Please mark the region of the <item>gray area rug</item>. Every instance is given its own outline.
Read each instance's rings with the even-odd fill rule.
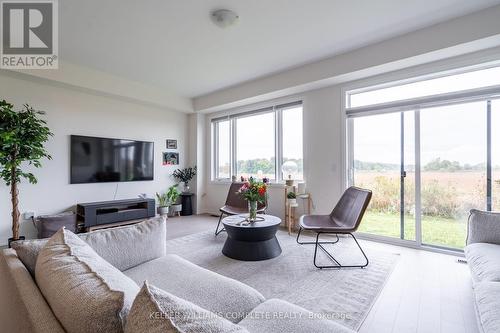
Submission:
[[[269,260],[253,262],[238,261],[224,256],[221,252],[226,236],[225,232],[216,237],[212,232],[202,232],[167,241],[167,252],[176,254],[202,267],[242,282],[258,290],[267,298],[280,298],[303,307],[355,330],[359,329],[392,271],[399,257],[399,255],[368,248],[364,249],[371,263],[364,269],[326,269],[320,270],[314,267],[312,262],[314,249],[314,245],[300,245],[295,242],[295,238],[280,230],[277,236],[283,251],[281,255]],[[363,259],[351,238],[341,238],[340,242],[334,245],[329,245],[328,249],[333,249],[334,255],[340,262],[362,263]],[[318,250],[318,263],[323,264],[331,264],[321,250]]]

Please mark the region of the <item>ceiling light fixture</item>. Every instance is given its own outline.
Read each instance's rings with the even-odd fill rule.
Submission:
[[[230,10],[226,9],[219,9],[213,11],[210,16],[214,24],[221,28],[225,28],[235,24],[239,19],[239,16],[234,12]]]

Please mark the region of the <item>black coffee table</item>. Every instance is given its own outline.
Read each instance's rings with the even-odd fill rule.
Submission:
[[[256,261],[270,259],[280,255],[282,251],[279,243],[276,237],[276,233],[281,222],[280,218],[270,215],[263,215],[259,214],[257,218],[263,218],[263,221],[258,221],[250,224],[238,223],[244,220],[249,214],[241,215],[229,216],[223,219],[222,222],[227,233],[227,239],[221,252],[228,257],[239,260],[246,261]]]

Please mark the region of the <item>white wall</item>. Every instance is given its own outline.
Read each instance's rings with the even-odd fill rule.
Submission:
[[[336,86],[308,92],[288,99],[294,100],[301,99],[303,103],[303,130],[304,172],[307,190],[312,194],[314,213],[329,213],[340,196],[344,189],[342,173],[342,137],[343,133],[342,129],[343,123],[341,116],[340,88]],[[207,167],[207,174],[205,207],[208,213],[216,213],[223,204],[227,195],[229,184],[211,182],[209,168]],[[268,213],[284,218],[284,186],[272,185],[269,191],[269,208]],[[210,140],[210,123],[208,120],[206,134],[207,144]],[[210,165],[210,154],[207,152],[206,165]],[[304,207],[299,207],[298,214],[304,212]],[[211,147],[208,143],[206,148],[209,153]],[[207,115],[207,119],[211,119],[212,115]],[[247,107],[252,109],[256,105]]]
[[[146,193],[151,197],[158,191],[164,190],[175,181],[169,175],[178,167],[183,167],[187,156],[188,126],[187,114],[138,104],[86,93],[40,81],[30,81],[11,75],[0,75],[0,99],[5,99],[19,108],[23,103],[28,103],[37,109],[46,111],[45,118],[54,135],[46,146],[53,159],[49,161],[43,160],[43,168],[33,170],[39,182],[35,185],[28,184],[25,180],[20,186],[20,211],[34,211],[37,215],[57,213],[73,207],[77,202],[112,200],[117,187],[116,199],[135,198],[140,193]],[[122,183],[115,183],[70,185],[69,180],[70,163],[69,156],[69,138],[71,134],[154,141],[155,147],[155,176],[153,181]],[[6,244],[7,238],[11,237],[10,196],[8,187],[3,183],[0,187],[0,245]],[[177,166],[162,166],[162,153],[165,149],[165,139],[177,139],[181,165]],[[30,221],[22,221],[21,226],[21,234],[31,238],[37,235]]]

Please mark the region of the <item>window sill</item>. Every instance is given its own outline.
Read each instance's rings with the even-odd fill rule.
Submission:
[[[229,180],[211,180],[209,183],[212,185],[230,185],[232,182]],[[285,183],[283,182],[272,182],[268,184],[269,187],[274,188],[285,188]]]

